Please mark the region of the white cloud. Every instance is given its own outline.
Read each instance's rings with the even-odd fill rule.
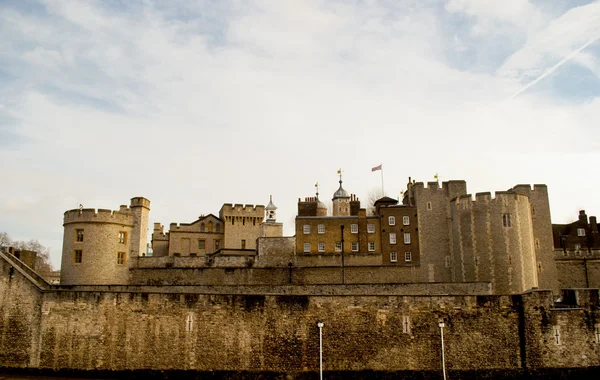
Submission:
[[[565,106],[560,100],[530,96],[502,102],[519,84],[492,73],[450,67],[446,61],[445,42],[456,38],[472,50],[479,47],[468,42],[450,25],[442,25],[439,4],[428,2],[357,3],[284,2],[220,3],[220,9],[194,2],[164,3],[145,2],[126,11],[107,7],[105,2],[47,1],[47,17],[10,10],[0,13],[0,22],[7,27],[0,32],[0,69],[12,74],[10,85],[0,87],[0,97],[18,123],[18,133],[29,139],[16,151],[0,150],[0,159],[12,166],[0,168],[0,175],[22,185],[17,188],[0,190],[0,229],[24,238],[46,236],[50,242],[60,241],[62,212],[82,202],[86,207],[116,208],[133,196],[147,196],[152,202],[151,221],[187,223],[203,213],[217,213],[222,203],[266,203],[272,193],[287,233],[292,233],[297,198],[312,195],[314,181],[322,184],[322,199],[327,200],[337,187],[336,168],[345,168],[344,187],[366,200],[369,189],[380,186],[380,176],[370,172],[371,167],[383,162],[388,195],[398,196],[409,175],[427,182],[438,171],[444,179],[464,178],[477,191],[501,190],[522,182],[549,182],[551,195],[565,193],[564,170],[597,149],[600,137],[593,124],[600,116],[597,100]],[[483,7],[471,2],[450,1],[446,8],[508,27],[493,31],[526,40],[529,32],[522,20],[540,12],[526,2],[495,11],[496,3]],[[577,58],[589,67],[598,67],[592,52]],[[525,63],[507,68],[519,69],[538,55],[524,51]],[[52,243],[55,262],[60,254],[60,245]],[[588,209],[598,204],[589,193]],[[29,224],[30,215],[40,211],[39,218]],[[558,218],[571,216],[560,211]]]
[[[548,24],[536,34],[532,36],[522,48],[510,56],[498,70],[499,74],[521,77],[535,77],[540,74],[540,71],[548,68],[586,43],[600,36],[600,0],[595,2],[574,8]],[[583,63],[585,58],[579,58],[572,61]],[[589,65],[592,60],[588,57],[587,61]]]

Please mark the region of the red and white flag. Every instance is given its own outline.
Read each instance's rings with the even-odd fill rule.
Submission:
[[[372,168],[372,172],[380,170],[382,170],[382,164],[381,164],[377,166]]]

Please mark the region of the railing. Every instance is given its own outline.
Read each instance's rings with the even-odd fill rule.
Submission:
[[[37,287],[41,290],[46,290],[50,287],[49,283],[32,269],[15,256],[0,251],[0,257],[2,258],[18,270]]]

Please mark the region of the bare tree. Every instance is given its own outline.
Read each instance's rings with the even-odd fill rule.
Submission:
[[[8,234],[5,232],[0,232],[0,246],[11,246],[20,250],[29,250],[37,253],[35,266],[38,273],[43,277],[48,275],[55,270],[54,269],[50,261],[50,248],[43,245],[36,239],[31,239],[28,241],[12,241]]]
[[[0,247],[5,246],[10,246],[12,242],[9,236],[6,232],[0,232]]]
[[[374,215],[376,214],[375,203],[378,199],[380,199],[385,196],[380,188],[374,188],[369,191],[368,196],[367,203],[368,201],[367,207],[367,211],[368,215]]]

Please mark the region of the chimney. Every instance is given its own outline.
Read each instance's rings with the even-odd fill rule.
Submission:
[[[586,213],[585,215],[585,210],[580,210],[579,213],[579,221],[586,224],[587,226],[588,222],[588,219]]]
[[[590,216],[589,221],[590,219],[591,231],[592,233],[596,233],[597,235],[598,231],[597,218],[594,216]]]

